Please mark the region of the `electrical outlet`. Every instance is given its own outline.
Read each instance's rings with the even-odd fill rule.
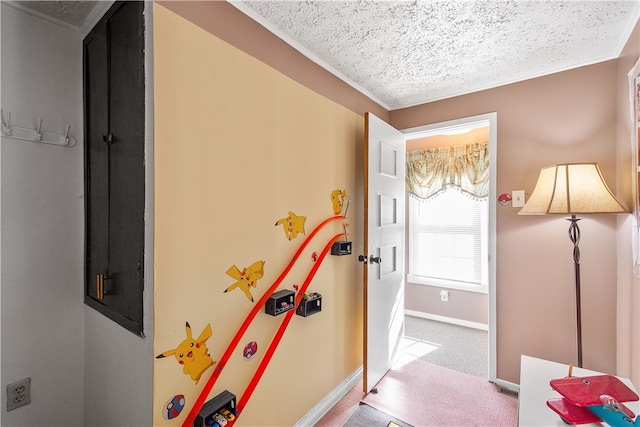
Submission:
[[[30,403],[30,377],[7,385],[7,412],[12,410]]]
[[[442,302],[447,302],[449,298],[449,292],[444,290],[441,290],[439,294]]]
[[[519,207],[524,207],[525,203],[525,191],[523,190],[515,190],[513,191],[512,192],[512,207],[516,208]]]

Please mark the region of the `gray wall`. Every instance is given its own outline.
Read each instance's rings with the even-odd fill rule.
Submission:
[[[33,128],[39,117],[43,119],[42,130],[62,132],[68,122],[71,126],[70,134],[77,138],[79,144],[70,148],[20,141],[5,137],[1,138],[1,279],[2,425],[33,425],[66,426],[83,424],[84,364],[83,254],[82,87],[81,36],[12,9],[2,3],[1,45],[2,65],[1,88],[2,113],[12,112],[11,124]],[[31,376],[31,404],[6,413],[6,384]]]
[[[2,32],[1,106],[4,114],[12,112],[12,125],[34,126],[39,118],[43,119],[43,130],[63,131],[66,123],[71,123],[71,133],[78,141],[74,148],[66,148],[2,138],[1,151],[1,271],[1,349],[0,353],[2,398],[0,420],[2,426],[116,426],[151,425],[152,379],[152,311],[151,272],[152,240],[148,237],[145,303],[145,339],[137,337],[83,304],[83,242],[84,224],[83,203],[82,42],[84,34],[43,21],[9,7],[3,2],[1,6]],[[6,413],[6,384],[31,376],[31,404]],[[152,202],[147,198],[148,236],[152,236]],[[152,150],[147,150],[148,166],[151,162]],[[150,195],[153,188],[150,180],[147,185]],[[152,122],[149,114],[148,129]]]

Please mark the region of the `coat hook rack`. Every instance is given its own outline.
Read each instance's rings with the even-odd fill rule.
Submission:
[[[70,127],[68,123],[64,133],[48,132],[42,131],[42,119],[38,119],[38,125],[35,129],[11,125],[12,112],[7,112],[6,119],[4,114],[0,115],[2,120],[1,127],[2,136],[20,140],[42,143],[60,146],[69,147],[75,146],[76,142],[75,138],[69,135]]]

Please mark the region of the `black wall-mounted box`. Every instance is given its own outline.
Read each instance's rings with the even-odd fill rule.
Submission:
[[[237,415],[236,408],[236,396],[227,390],[225,390],[204,404],[196,417],[194,421],[194,427],[204,427],[209,426],[214,417],[214,415],[225,409],[232,413],[235,417]]]
[[[352,252],[352,243],[348,241],[337,241],[332,245],[331,250],[331,255],[335,255],[339,256],[346,255],[350,255]]]
[[[295,308],[295,295],[294,291],[288,290],[282,290],[273,293],[269,298],[265,304],[265,313],[275,316],[291,310]]]
[[[296,310],[296,314],[301,316],[306,317],[319,312],[322,310],[322,295],[317,293],[305,294],[310,296],[307,300],[303,298]]]

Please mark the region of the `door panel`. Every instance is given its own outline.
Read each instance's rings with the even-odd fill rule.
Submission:
[[[380,247],[380,258],[385,261],[380,263],[380,279],[382,279],[397,271],[397,254],[396,247],[395,246],[391,247]]]
[[[86,288],[85,303],[136,334],[143,332],[144,241],[145,166],[144,161],[145,150],[144,47],[143,2],[116,2],[84,40],[85,132],[86,219]]]
[[[405,140],[403,134],[370,113],[365,113],[365,192],[364,247],[367,251],[367,261],[364,266],[364,391],[369,392],[392,366],[394,356],[404,332],[404,251],[405,229],[404,225],[405,213]]]
[[[98,272],[102,273],[108,271],[108,250],[109,242],[108,229],[109,217],[108,213],[109,205],[109,150],[107,144],[103,140],[103,135],[108,134],[108,112],[105,107],[108,103],[108,86],[102,83],[108,80],[108,51],[106,35],[106,23],[101,22],[85,42],[84,50],[85,78],[85,118],[86,122],[85,131],[86,207],[87,220],[86,247],[86,294],[92,298],[97,298],[96,279]]]
[[[111,107],[109,111],[110,123],[110,131],[113,135],[113,142],[110,146],[110,221],[109,272],[113,278],[109,284],[113,298],[107,295],[110,307],[128,319],[141,325],[142,319],[143,268],[144,236],[144,88],[143,41],[142,2],[127,2],[110,18],[109,25],[118,31],[110,31],[111,40],[110,47],[110,78],[109,82]],[[117,107],[126,105],[126,108]]]

